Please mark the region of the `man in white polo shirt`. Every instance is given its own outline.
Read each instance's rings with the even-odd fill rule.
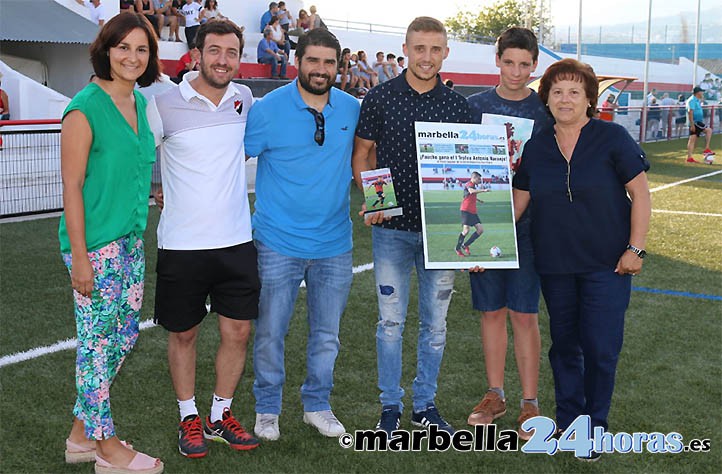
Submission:
[[[251,321],[257,317],[260,286],[257,270],[257,254],[252,239],[249,207],[246,185],[244,139],[247,116],[253,100],[249,87],[230,83],[240,66],[241,31],[231,22],[220,21],[203,24],[196,37],[201,71],[187,73],[178,87],[156,96],[150,105],[149,118],[160,145],[164,205],[158,229],[158,252],[155,321],[169,331],[168,356],[171,376],[180,409],[179,450],[186,457],[197,458],[207,455],[206,439],[216,439],[238,450],[254,449],[259,442],[244,430],[230,412],[232,398],[244,369],[248,339],[251,331]],[[202,423],[195,404],[196,342],[201,322],[207,314],[206,299],[210,296],[210,311],[218,313],[220,343],[216,356],[216,380],[210,416]]]
[[[108,18],[104,5],[102,5],[100,0],[75,0],[78,4],[86,6],[89,10],[91,20],[100,27],[102,27]]]

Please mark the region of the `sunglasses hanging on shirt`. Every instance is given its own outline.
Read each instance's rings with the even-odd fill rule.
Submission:
[[[314,135],[314,141],[320,146],[322,146],[325,140],[325,119],[322,113],[310,107],[306,109],[314,116],[316,128]]]

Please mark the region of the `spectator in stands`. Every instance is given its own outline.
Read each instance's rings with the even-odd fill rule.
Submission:
[[[397,59],[397,63],[399,68],[402,72],[403,69],[405,69],[405,59],[403,56],[399,56]]]
[[[371,68],[377,73],[378,83],[382,83],[388,80],[389,78],[387,75],[387,64],[384,56],[384,52],[378,51],[376,54],[376,58]]]
[[[671,129],[673,125],[673,120],[672,119],[674,116],[673,111],[673,107],[676,103],[674,99],[670,97],[669,93],[664,93],[661,100],[660,104],[662,108],[662,115],[661,128],[665,134],[663,135],[671,136]]]
[[[301,9],[299,12],[298,20],[297,24],[300,29],[304,32],[308,31],[310,27],[311,18],[305,10]]]
[[[603,103],[602,102],[599,118],[603,120],[611,122],[614,121],[614,116],[619,105],[616,102],[616,98],[614,94],[609,94]]]
[[[290,11],[288,10],[284,1],[278,2],[279,10],[277,15],[279,18],[279,22],[284,32],[285,41],[289,43],[290,49],[295,49],[296,43],[291,41],[289,35],[290,30],[295,27],[295,22],[293,17]]]
[[[272,17],[278,15],[279,8],[277,2],[272,2],[269,4],[269,8],[262,16],[260,22],[260,32],[263,33],[266,27],[269,23]]]
[[[371,88],[378,84],[378,75],[368,63],[367,58],[365,51],[361,50],[357,53],[358,60],[357,63],[358,69],[358,73],[359,77],[363,79],[369,85],[366,85],[367,88]]]
[[[10,120],[10,112],[9,101],[7,93],[1,88],[1,76],[0,79],[0,120]]]
[[[352,76],[352,80],[355,85],[364,86],[365,80],[359,75],[358,62],[358,54],[354,53],[350,55],[349,66]]]
[[[148,86],[159,78],[161,69],[155,32],[140,13],[124,13],[107,21],[90,47],[91,61],[96,77],[74,97],[63,113],[61,136],[61,163],[64,209],[58,232],[61,254],[70,274],[77,332],[76,361],[76,398],[71,431],[65,442],[65,459],[67,463],[95,462],[95,472],[160,474],[163,470],[163,462],[137,451],[117,437],[109,399],[111,385],[138,338],[145,271],[143,236],[147,221],[152,166],[156,158],[154,138],[146,116],[146,99],[134,86]],[[138,67],[126,68],[129,62]]]
[[[285,33],[280,25],[278,16],[272,16],[272,17],[267,26],[267,28],[271,28],[271,37],[278,47],[283,50],[287,57],[290,55],[290,43],[286,40]]]
[[[707,98],[708,94],[708,91],[714,87],[714,83],[710,73],[709,72],[705,74],[704,78],[698,85],[698,87],[702,90],[704,94],[704,98]]]
[[[178,16],[174,11],[173,3],[172,0],[153,0],[153,5],[155,9],[157,21],[160,25],[161,31],[164,26],[169,26],[169,34],[168,39],[170,42],[174,36],[176,42],[181,42],[179,34]],[[163,39],[162,37],[158,39]]]
[[[185,74],[190,71],[195,71],[199,70],[199,56],[198,52],[195,48],[189,50],[179,58],[178,64],[176,70],[176,77],[174,81],[179,84]]]
[[[135,0],[120,0],[120,10],[128,10],[135,11]]]
[[[652,88],[651,92],[648,93],[647,98],[647,105],[651,105],[652,101],[652,99],[656,99],[656,95],[657,93],[656,88]]]
[[[686,121],[687,114],[686,113],[686,100],[683,94],[679,94],[676,104],[677,107],[675,117],[675,137],[681,137]]]
[[[350,64],[351,53],[349,48],[344,48],[342,51],[337,74],[336,83],[340,83],[340,89],[345,91],[348,84],[352,89],[355,85],[354,78],[351,73]]]
[[[101,4],[101,0],[76,0],[77,3],[85,6],[89,11],[90,15],[90,19],[97,25],[101,27],[109,18],[105,9],[105,6]]]
[[[315,5],[311,5],[309,9],[310,15],[309,25],[308,29],[311,30],[318,28],[328,29],[320,16],[317,12],[317,9]]]
[[[263,32],[263,39],[258,43],[257,50],[257,59],[258,63],[271,65],[271,79],[287,79],[286,72],[288,58],[284,52],[279,50],[278,46],[272,38],[272,30],[267,27]],[[280,72],[276,69],[280,62]]]
[[[652,97],[652,98],[647,111],[647,139],[657,139],[660,132],[661,111],[657,101],[656,97]]]
[[[386,61],[388,65],[388,72],[389,80],[399,75],[400,71],[399,67],[396,61],[396,56],[392,53],[388,53],[386,56]]]
[[[693,88],[693,93],[686,103],[687,123],[689,127],[689,135],[687,147],[687,157],[686,162],[691,163],[699,163],[693,158],[693,153],[697,138],[703,133],[705,134],[706,144],[703,153],[704,158],[715,154],[710,148],[712,134],[712,130],[704,121],[704,117],[702,105],[705,90],[698,86]]]
[[[154,27],[158,38],[160,38],[160,34],[161,24],[155,13],[155,9],[151,0],[135,0],[135,6],[136,12],[144,15],[150,22]]]
[[[281,26],[286,33],[292,28],[295,27],[294,19],[290,11],[288,10],[284,1],[280,1],[278,4],[279,10],[277,15],[279,18],[279,22]]]
[[[227,18],[223,15],[222,15],[218,7],[218,4],[216,0],[205,0],[204,7],[201,11],[200,16],[201,24],[211,20],[224,20]]]
[[[182,7],[181,11],[185,18],[185,26],[184,30],[188,47],[189,49],[193,49],[195,44],[195,38],[197,31],[200,26],[200,13],[202,6],[193,0],[186,0],[186,4]]]

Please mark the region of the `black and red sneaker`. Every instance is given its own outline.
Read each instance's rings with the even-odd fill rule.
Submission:
[[[179,452],[184,456],[191,458],[200,458],[206,456],[208,451],[203,433],[203,429],[201,419],[197,413],[186,417],[181,422],[179,426],[179,433],[178,438]]]
[[[210,418],[207,416],[204,428],[204,435],[205,439],[226,443],[232,448],[238,450],[250,450],[258,447],[259,441],[247,432],[244,429],[231,413],[230,409],[225,409],[221,420],[211,423]]]

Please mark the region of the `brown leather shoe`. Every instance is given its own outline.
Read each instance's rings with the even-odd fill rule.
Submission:
[[[541,415],[538,407],[532,403],[524,401],[522,401],[522,405],[520,414],[517,420],[519,426],[517,432],[518,430],[519,437],[523,440],[529,440],[532,434],[532,431],[527,431],[523,430],[521,426],[524,422],[530,418]]]
[[[472,426],[489,424],[494,420],[506,414],[506,408],[505,399],[502,399],[495,391],[487,391],[487,392],[481,401],[474,408],[472,412],[467,419],[467,423]]]

